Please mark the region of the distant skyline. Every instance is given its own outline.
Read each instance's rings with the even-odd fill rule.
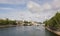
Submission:
[[[40,21],[40,22],[52,17],[57,11],[60,11],[60,0],[0,0],[0,18],[6,18],[18,20],[27,20]]]

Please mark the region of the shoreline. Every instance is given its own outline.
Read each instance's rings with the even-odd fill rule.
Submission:
[[[49,31],[52,32],[57,35],[60,36],[60,32],[56,31],[54,31],[48,28],[49,27],[44,27]]]
[[[0,28],[10,27],[14,27],[18,25],[0,25]]]

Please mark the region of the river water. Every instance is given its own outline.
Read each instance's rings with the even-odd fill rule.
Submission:
[[[4,28],[0,28],[0,36],[58,36],[48,31],[41,25],[39,26],[22,26],[12,27]]]

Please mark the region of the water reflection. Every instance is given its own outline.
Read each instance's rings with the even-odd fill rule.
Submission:
[[[14,27],[4,28],[0,28],[0,36],[55,36],[52,32],[50,35],[50,32],[46,30],[45,29],[42,25],[38,26],[26,26]]]

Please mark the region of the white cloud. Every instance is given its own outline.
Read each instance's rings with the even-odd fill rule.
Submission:
[[[50,4],[46,3],[45,3],[42,5],[39,4],[35,2],[31,1],[29,1],[27,5],[27,8],[32,12],[36,13],[37,12],[38,13],[43,11],[52,9],[52,6]]]
[[[48,3],[50,2],[47,2],[43,4],[42,5],[37,3],[33,1],[29,1],[27,5],[27,8],[31,11],[35,13],[37,13],[42,12],[46,10],[46,11],[51,10],[57,10],[57,12],[60,8],[60,0],[52,0],[52,2]]]
[[[29,10],[33,12],[38,12],[42,10],[40,9],[41,7],[39,4],[32,1],[29,1],[27,5],[27,7]]]
[[[46,3],[45,4],[44,3],[42,7],[44,10],[48,10],[53,8],[52,7],[50,4]]]
[[[5,14],[6,13],[0,13],[1,17],[0,15],[0,18],[6,18],[19,20],[32,20],[30,19],[34,18],[34,14],[30,13],[32,12],[26,11],[11,11],[13,12],[9,12]]]
[[[54,8],[60,8],[60,0],[53,0],[52,5]]]

